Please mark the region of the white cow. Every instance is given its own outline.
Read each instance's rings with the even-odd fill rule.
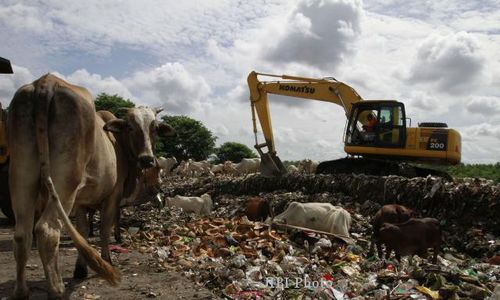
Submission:
[[[299,172],[299,170],[297,166],[293,165],[289,165],[287,168],[287,171],[290,173],[295,173]]]
[[[223,170],[224,174],[231,175],[237,175],[236,164],[230,161],[225,161],[223,165]]]
[[[219,174],[224,172],[224,165],[222,164],[216,164],[211,167],[211,172],[215,175]]]
[[[158,160],[158,164],[161,169],[162,169],[164,174],[166,175],[170,175],[173,167],[176,163],[177,165],[177,161],[175,157],[163,158],[165,157],[159,157]]]
[[[301,161],[300,161],[298,165],[298,171],[302,173],[309,174],[315,174],[317,168],[320,162],[309,159],[305,159]]]
[[[238,175],[242,175],[254,173],[258,173],[260,168],[260,159],[258,158],[243,158],[242,161],[234,166],[235,170]]]
[[[213,166],[212,165],[211,172],[215,175],[220,174],[231,175],[236,174],[235,164],[234,164],[230,161],[225,161],[225,162],[221,164],[217,164]]]
[[[279,222],[320,231],[328,232],[342,236],[349,237],[349,232],[351,225],[351,216],[346,210],[339,206],[335,206],[329,203],[315,203],[317,202],[307,203],[291,202],[286,210],[281,214],[275,217],[274,220]]]
[[[177,175],[183,177],[184,177],[188,174],[187,173],[188,162],[183,160],[184,161],[181,161],[179,165],[172,171],[172,174]]]
[[[212,212],[213,203],[210,195],[205,193],[199,197],[189,197],[177,195],[174,197],[165,197],[165,206],[170,207],[174,206],[182,209],[186,212],[193,212],[199,215],[208,215]]]
[[[213,176],[213,174],[211,171],[210,163],[209,162],[205,160],[201,161],[194,161],[190,158],[187,163],[187,168],[186,166],[187,171],[187,175],[192,177],[205,175],[209,175]]]

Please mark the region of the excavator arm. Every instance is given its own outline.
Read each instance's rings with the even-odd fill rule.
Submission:
[[[358,102],[363,100],[356,91],[349,86],[332,78],[319,79],[284,75],[278,75],[259,73],[252,71],[248,76],[247,80],[250,92],[250,98],[252,110],[253,129],[255,136],[256,143],[255,147],[261,156],[261,173],[265,176],[275,176],[281,174],[286,173],[286,170],[276,154],[267,94],[273,94],[287,96],[311,100],[323,101],[337,104],[343,108],[347,117],[349,117],[353,103]],[[259,120],[265,140],[264,143],[259,144],[257,140],[257,133],[256,114]],[[279,78],[279,80],[267,81],[259,81],[258,76],[262,76]],[[265,147],[269,149],[265,154],[261,149]]]

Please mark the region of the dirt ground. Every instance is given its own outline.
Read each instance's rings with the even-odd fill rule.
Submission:
[[[157,272],[154,267],[154,259],[148,254],[143,254],[133,251],[127,253],[113,254],[114,265],[120,269],[122,276],[122,283],[117,287],[111,287],[102,280],[93,275],[82,281],[73,280],[72,276],[77,253],[71,242],[67,237],[63,237],[59,257],[59,264],[62,271],[66,288],[65,299],[142,299],[146,298],[167,299],[212,299],[217,298],[208,290],[197,285],[177,272]],[[0,212],[0,299],[8,299],[13,291],[15,283],[15,262],[12,247],[13,227],[7,224],[7,220]],[[33,247],[28,264],[27,278],[31,293],[30,299],[36,300],[41,299],[47,299],[46,283],[42,265],[37,250]]]

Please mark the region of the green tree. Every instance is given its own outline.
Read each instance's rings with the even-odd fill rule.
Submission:
[[[218,158],[218,164],[228,160],[233,162],[238,163],[244,158],[253,158],[257,156],[250,148],[243,144],[235,142],[226,142],[219,147],[215,149],[215,153]]]
[[[159,155],[175,156],[178,161],[191,158],[197,161],[206,159],[214,150],[216,138],[211,131],[206,128],[200,121],[184,116],[167,116],[162,117],[163,120],[173,127],[176,131],[177,136],[174,138],[158,138],[156,148]]]
[[[117,94],[111,95],[104,93],[100,93],[96,98],[95,103],[96,111],[105,110],[109,111],[118,117],[121,117],[119,112],[119,108],[128,108],[135,107],[135,103],[134,103],[128,99],[125,99]]]

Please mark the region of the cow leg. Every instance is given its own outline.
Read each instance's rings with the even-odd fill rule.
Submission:
[[[377,255],[381,258],[383,258],[383,256],[382,243],[378,241],[376,243]],[[386,251],[388,251],[387,247],[386,246]]]
[[[115,219],[114,215],[113,217],[109,216],[110,217],[102,218],[101,221],[100,235],[101,243],[101,257],[105,260],[111,264],[111,259],[110,257],[109,246],[111,230]],[[104,216],[104,212],[100,212]]]
[[[399,252],[395,250],[395,255],[396,259],[400,264],[401,260],[401,256]],[[411,257],[410,260],[412,257],[411,255]]]
[[[420,249],[417,254],[422,258],[427,259],[428,255],[428,250],[425,248],[421,249]]]
[[[15,136],[19,144],[13,142],[11,150],[11,159],[9,172],[10,180],[9,184],[13,211],[16,219],[15,230],[13,242],[13,246],[16,263],[16,282],[13,297],[15,299],[24,299],[29,297],[29,290],[26,281],[25,267],[28,260],[33,238],[33,229],[36,201],[39,200],[39,168],[34,167],[39,165],[37,151],[31,138],[32,134],[27,132],[29,122],[21,122],[18,124],[14,124],[18,130],[23,130],[23,134],[20,133]],[[29,106],[26,109],[28,112]]]
[[[92,224],[93,215],[95,214],[95,210],[89,212],[90,217],[87,220],[87,210],[82,208],[78,208],[75,214],[76,218],[76,226],[79,232],[83,238],[87,239],[89,234],[90,229],[89,223]],[[76,279],[83,279],[87,277],[88,271],[87,264],[83,257],[79,254],[77,259],[73,276]]]
[[[16,263],[16,283],[14,291],[13,299],[28,299],[29,291],[26,281],[25,267],[28,260],[32,244],[33,236],[34,208],[33,204],[34,199],[37,199],[38,188],[36,184],[28,189],[22,188],[11,189],[11,197],[16,221],[13,246]]]
[[[375,253],[375,241],[372,237],[370,244],[369,252],[368,252],[367,256],[370,257],[374,255]]]
[[[114,237],[116,242],[118,243],[122,243],[121,233],[120,228],[120,223],[121,211],[119,207],[118,206],[117,211],[115,218],[114,235]]]
[[[113,225],[117,219],[116,214],[119,214],[118,208],[119,208],[120,197],[118,197],[119,193],[115,191],[111,197],[106,200],[101,210],[101,225],[100,229],[101,249],[101,257],[105,260],[111,264],[111,260],[110,256],[109,247],[110,236]]]
[[[49,298],[58,299],[62,299],[64,291],[64,286],[61,274],[58,265],[59,244],[62,225],[61,217],[57,213],[57,199],[48,199],[47,205],[35,227],[39,252],[49,286],[48,290],[49,294]],[[53,155],[52,160],[53,162],[51,170],[52,178],[62,205],[68,216],[72,208],[82,179],[80,174],[77,173],[78,168],[74,168],[72,161],[66,157]],[[81,232],[82,228],[76,228]]]
[[[88,215],[88,236],[90,237],[94,237],[94,218],[96,211],[97,210],[89,210]]]
[[[439,246],[435,246],[434,248],[433,246],[433,257],[432,262],[433,264],[437,264],[437,259],[439,252],[440,248]]]
[[[393,249],[389,248],[386,244],[386,248],[385,251],[386,251],[385,255],[386,259],[390,259],[391,254],[392,250]]]
[[[64,291],[64,285],[58,267],[58,253],[60,232],[62,225],[58,218],[54,214],[57,210],[56,205],[48,204],[45,211],[40,219],[37,223],[35,228],[39,253],[44,269],[45,275],[49,285],[49,296],[52,298],[61,298]]]

